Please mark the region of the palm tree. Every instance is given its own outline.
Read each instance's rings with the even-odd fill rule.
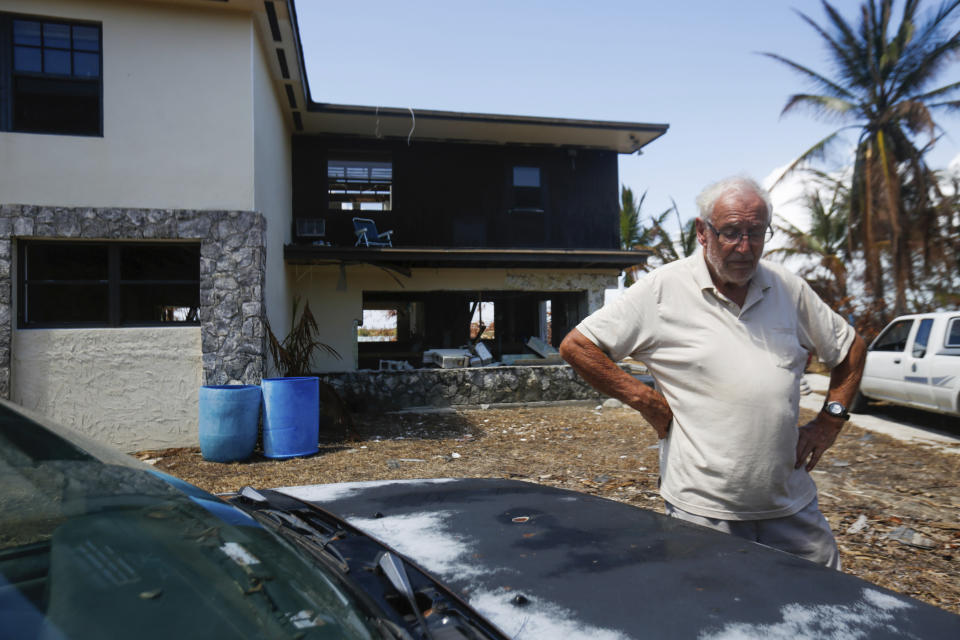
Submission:
[[[620,245],[622,249],[631,250],[641,245],[640,230],[639,226],[642,206],[646,196],[646,190],[640,197],[639,201],[636,201],[632,188],[622,185],[621,189],[620,228]]]
[[[647,194],[645,190],[637,201],[631,188],[621,185],[620,233],[621,248],[627,250],[646,249],[651,242],[647,230],[641,227],[640,222],[643,204]],[[646,267],[643,263],[625,269],[625,275],[624,286],[630,286],[636,279],[640,271]]]
[[[848,291],[848,275],[846,263],[850,258],[847,241],[850,192],[845,183],[822,172],[815,172],[819,185],[804,193],[802,199],[810,215],[809,230],[805,231],[786,221],[773,224],[778,235],[786,238],[785,245],[768,251],[767,256],[777,256],[783,259],[804,258],[796,272],[807,281],[827,304],[844,316],[854,311]]]
[[[672,205],[658,216],[651,216],[649,226],[642,224],[642,206],[647,194],[646,190],[637,202],[630,187],[622,186],[621,195],[620,223],[621,229],[621,248],[629,250],[640,249],[649,249],[652,253],[653,265],[649,260],[625,270],[624,286],[629,286],[635,282],[641,272],[649,271],[663,264],[691,255],[696,247],[695,220],[690,218],[685,225],[681,223],[680,215],[675,201],[671,198]],[[667,219],[671,213],[675,213],[680,227],[679,242],[675,241],[665,227]]]
[[[658,259],[660,264],[665,264],[692,255],[696,248],[696,230],[694,218],[689,219],[686,224],[682,223],[680,213],[675,201],[671,198],[672,206],[666,210],[658,218],[651,218],[651,232],[656,241],[653,246],[654,256]],[[679,229],[679,237],[677,242],[665,229],[664,224],[667,217],[671,212],[675,213]]]
[[[926,271],[930,240],[938,231],[937,203],[944,201],[934,174],[923,159],[942,132],[932,117],[933,109],[960,110],[960,100],[952,99],[960,89],[960,82],[931,89],[933,82],[960,50],[960,31],[949,31],[960,0],[945,0],[938,9],[923,17],[918,14],[919,0],[905,0],[899,25],[892,26],[893,0],[864,0],[856,27],[847,22],[829,2],[821,0],[829,22],[824,28],[803,13],[798,14],[824,39],[836,74],[831,78],[774,53],[763,54],[790,67],[811,82],[819,93],[803,93],[790,96],[781,115],[803,108],[811,109],[816,116],[844,124],[799,156],[784,175],[812,160],[822,160],[848,129],[858,130],[850,197],[848,249],[862,251],[865,264],[865,285],[876,302],[885,299],[884,264],[886,260],[895,291],[894,315],[905,312],[908,288],[916,268],[910,253],[918,248],[924,257],[921,265]],[[904,187],[909,183],[911,194],[908,202]]]

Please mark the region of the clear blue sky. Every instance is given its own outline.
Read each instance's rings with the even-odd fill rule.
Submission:
[[[666,210],[673,196],[684,219],[695,216],[694,197],[705,184],[734,173],[746,173],[762,181],[833,129],[800,112],[780,118],[780,112],[790,94],[808,90],[802,79],[783,65],[756,53],[773,51],[822,72],[830,71],[820,37],[794,13],[799,8],[820,23],[826,22],[819,1],[737,0],[728,3],[716,0],[489,0],[485,2],[297,0],[297,7],[308,77],[314,100],[333,103],[670,124],[669,132],[643,149],[643,155],[620,156],[620,181],[639,193],[647,189],[646,216]],[[938,169],[960,158],[960,117],[941,115],[938,120],[948,133],[928,160]],[[860,3],[855,0],[838,0],[832,4],[852,20]],[[937,86],[960,81],[960,64],[953,64]],[[941,0],[928,0],[921,6],[929,10]]]

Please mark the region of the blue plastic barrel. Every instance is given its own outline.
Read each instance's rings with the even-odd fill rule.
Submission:
[[[263,404],[263,447],[265,456],[271,458],[285,458],[310,455],[318,452],[319,418],[319,379],[315,377],[284,377],[282,378],[266,378],[261,381]]]
[[[201,387],[199,391],[199,410],[198,421],[199,439],[202,456],[205,460],[219,462],[241,461],[250,457],[256,445],[261,401],[261,388],[255,385],[218,385]]]

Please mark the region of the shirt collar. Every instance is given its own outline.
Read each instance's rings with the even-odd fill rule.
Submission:
[[[770,274],[762,258],[749,284],[746,300],[742,306],[743,311],[764,297],[764,292],[772,286]],[[693,261],[693,277],[698,287],[702,290],[709,290],[719,296],[719,292],[712,279],[706,262],[704,250],[701,246]]]

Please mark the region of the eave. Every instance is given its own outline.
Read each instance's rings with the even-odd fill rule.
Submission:
[[[666,132],[669,125],[488,114],[328,104],[310,101],[302,118],[302,129],[299,134],[329,134],[401,139],[466,142],[478,144],[551,146],[558,147],[607,150],[625,154],[634,153]]]
[[[608,269],[622,270],[630,267],[644,264],[651,252],[646,250],[633,251],[593,249],[463,248],[403,247],[345,247],[289,244],[284,247],[284,259],[287,264],[308,265],[367,264],[386,267],[404,274],[415,268],[487,268],[560,269]]]
[[[475,113],[375,106],[344,105],[316,102],[312,99],[307,76],[294,0],[265,4],[272,5],[264,32],[269,33],[275,47],[287,50],[285,56],[291,63],[285,71],[278,67],[274,70],[288,104],[295,134],[351,136],[419,141],[466,142],[480,144],[546,146],[606,150],[624,154],[634,153],[666,132],[670,125],[643,123]]]

